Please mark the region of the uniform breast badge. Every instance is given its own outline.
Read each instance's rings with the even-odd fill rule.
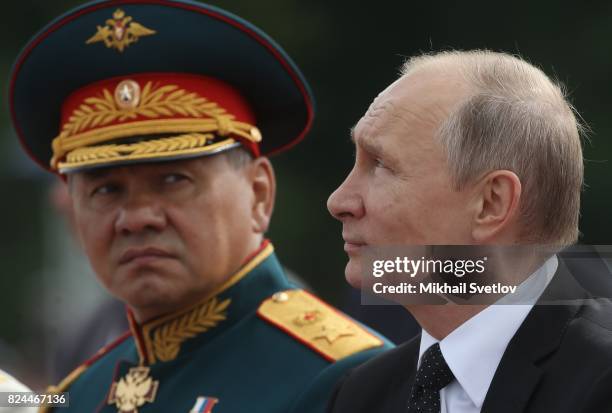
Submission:
[[[207,397],[199,396],[196,401],[193,407],[188,413],[211,413],[214,405],[218,403],[218,399],[213,397]]]
[[[106,47],[115,49],[121,52],[127,47],[133,43],[137,42],[140,37],[152,35],[156,33],[156,31],[149,29],[142,25],[133,21],[132,17],[128,16],[119,8],[113,14],[113,18],[107,20],[105,26],[97,26],[97,32],[90,38],[85,43],[90,44],[103,41]]]
[[[155,399],[159,383],[158,381],[154,381],[149,375],[150,368],[146,367],[135,367],[130,369],[128,373],[118,381],[112,384],[108,400],[108,404],[116,404],[119,413],[138,413],[138,407],[143,406],[146,402],[152,403]]]

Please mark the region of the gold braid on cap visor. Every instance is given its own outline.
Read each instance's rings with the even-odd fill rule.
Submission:
[[[256,142],[261,142],[261,133],[256,127],[247,123],[236,121],[235,117],[217,104],[195,93],[184,90],[175,85],[154,86],[152,82],[147,82],[140,95],[132,107],[121,107],[108,89],[104,89],[101,95],[87,98],[72,113],[62,128],[62,132],[52,142],[53,156],[50,167],[63,173],[72,169],[124,161],[162,158],[218,151],[237,142],[235,138]],[[113,142],[112,144],[103,144],[117,139],[165,134],[164,138],[144,140],[134,143]],[[214,141],[216,137],[224,139]]]

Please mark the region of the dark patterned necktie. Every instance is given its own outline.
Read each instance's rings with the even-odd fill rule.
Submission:
[[[441,409],[440,402],[440,390],[446,386],[454,379],[454,375],[448,366],[441,352],[439,344],[437,343],[427,349],[422,357],[420,366],[417,372],[408,404],[408,413],[440,413]]]

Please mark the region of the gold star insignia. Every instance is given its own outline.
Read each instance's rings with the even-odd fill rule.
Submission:
[[[313,340],[319,340],[319,339],[327,341],[328,344],[331,345],[339,339],[345,337],[355,336],[355,334],[350,326],[338,327],[322,325],[317,333],[313,336]]]

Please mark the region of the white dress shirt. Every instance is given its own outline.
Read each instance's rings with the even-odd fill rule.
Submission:
[[[521,304],[507,305],[506,302],[518,302],[507,296],[489,306],[465,322],[440,341],[434,338],[424,330],[422,331],[419,354],[419,365],[424,352],[438,341],[445,360],[456,378],[440,391],[441,413],[479,413],[481,409],[496,370],[509,343],[554,275],[558,266],[557,257],[553,255],[517,288],[516,294]]]

